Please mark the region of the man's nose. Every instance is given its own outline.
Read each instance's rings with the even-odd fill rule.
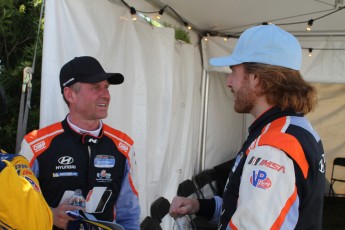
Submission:
[[[101,92],[102,93],[102,97],[109,98],[110,98],[110,93],[108,88],[103,88]]]

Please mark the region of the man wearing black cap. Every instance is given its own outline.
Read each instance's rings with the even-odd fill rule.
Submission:
[[[27,158],[41,185],[44,196],[53,211],[54,219],[54,229],[65,229],[70,218],[66,215],[66,211],[76,209],[76,207],[66,204],[66,197],[70,197],[70,192],[80,188],[86,200],[86,212],[90,213],[100,220],[107,221],[115,221],[127,230],[134,229],[139,229],[140,210],[137,191],[132,180],[131,175],[135,166],[133,144],[133,140],[127,135],[104,124],[101,120],[107,117],[110,97],[108,88],[110,84],[121,84],[124,80],[121,73],[106,73],[98,61],[94,57],[84,56],[74,58],[62,67],[60,73],[60,84],[63,97],[69,108],[69,113],[63,121],[32,132],[26,135],[22,143],[21,154]]]

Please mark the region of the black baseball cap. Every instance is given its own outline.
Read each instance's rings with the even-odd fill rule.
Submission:
[[[109,84],[119,84],[123,83],[124,79],[123,75],[119,73],[106,73],[99,62],[95,58],[88,56],[82,56],[80,57],[76,57],[67,63],[61,68],[60,73],[60,84],[62,94],[63,92],[63,88],[71,85],[77,82],[88,83],[97,83],[108,79]]]

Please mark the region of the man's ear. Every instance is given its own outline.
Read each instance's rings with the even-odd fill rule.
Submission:
[[[69,103],[73,103],[75,100],[75,95],[76,93],[69,87],[64,87],[63,92],[65,98]]]
[[[255,74],[254,73],[250,73],[249,76],[250,85],[254,90],[259,84],[259,77]]]

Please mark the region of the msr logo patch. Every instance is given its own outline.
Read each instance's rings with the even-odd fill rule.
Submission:
[[[251,177],[250,178],[250,182],[254,187],[263,189],[267,189],[271,187],[272,183],[272,182],[268,177],[266,172],[261,170],[259,170],[257,174],[255,170],[254,170]]]

